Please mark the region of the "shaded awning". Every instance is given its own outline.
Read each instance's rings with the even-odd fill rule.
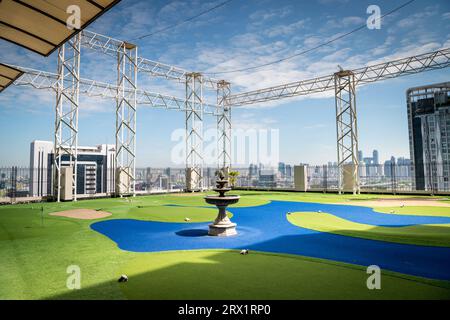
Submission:
[[[10,85],[18,78],[23,74],[23,72],[15,68],[8,66],[4,64],[0,63],[0,92],[1,92],[7,87]]]
[[[49,55],[60,46],[78,32],[90,24],[109,9],[121,0],[0,0],[0,38],[9,41],[45,56]],[[67,21],[74,21],[69,19],[74,11],[67,12],[69,7],[74,5],[80,9],[80,29],[70,29],[67,25]]]

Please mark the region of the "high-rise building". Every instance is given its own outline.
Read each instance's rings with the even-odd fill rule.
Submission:
[[[450,82],[442,83],[407,89],[407,107],[408,117],[409,139],[411,159],[413,162],[413,173],[415,177],[416,189],[421,190],[449,190],[449,185],[450,135]]]
[[[292,175],[292,171],[293,173],[292,166],[288,164],[286,166],[286,177],[291,178],[293,174]]]
[[[115,146],[103,144],[96,147],[78,147],[77,172],[77,194],[110,193],[114,191],[115,176],[114,172],[115,162]],[[54,174],[54,156],[53,143],[48,141],[36,141],[31,142],[30,149],[30,196],[44,196],[52,194],[52,174]],[[62,155],[61,167],[65,167],[69,165],[69,155]]]
[[[359,177],[364,178],[367,176],[367,172],[368,172],[366,164],[364,160],[365,159],[362,159],[358,161],[358,171]]]
[[[373,155],[372,160],[374,165],[378,165],[379,163],[379,154],[378,150],[373,150]]]
[[[410,159],[402,158],[404,157],[400,157],[397,159],[396,174],[399,177],[404,177],[406,178],[411,177],[412,165],[411,167],[412,162]]]
[[[364,161],[363,160],[363,153],[360,149],[358,152],[358,162]]]
[[[360,149],[360,151],[358,151],[358,159],[360,166],[360,176],[365,176],[372,177],[377,176],[382,174],[381,169],[379,161],[379,154],[378,150],[373,150],[372,155],[372,157],[363,157],[363,153]]]
[[[261,187],[269,188],[273,188],[277,186],[277,172],[273,169],[261,169],[259,173],[259,177],[258,186]]]
[[[44,141],[39,141],[35,140],[30,145],[30,196],[43,196],[47,195],[52,194],[51,184],[52,178],[52,174],[53,144],[52,142]]]
[[[281,177],[285,177],[286,173],[286,164],[282,162],[279,162],[278,165],[278,171],[281,176]]]
[[[392,156],[391,159],[384,162],[384,175],[387,177],[392,177],[395,175],[396,175],[395,169],[396,161],[395,157]]]
[[[249,176],[253,176],[253,177],[258,175],[258,166],[254,164],[250,164],[249,167]]]

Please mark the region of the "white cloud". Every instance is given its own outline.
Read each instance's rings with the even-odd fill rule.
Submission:
[[[356,16],[347,16],[349,17],[344,17],[342,20],[342,24],[345,26],[349,26],[360,25],[364,23],[365,23],[366,20],[360,17]]]
[[[0,96],[0,101],[1,109],[10,112],[21,112],[45,114],[49,114],[53,111],[55,104],[55,95],[52,91],[44,89],[39,90],[26,86],[18,86],[10,85]]]
[[[259,118],[256,122],[255,119],[243,118],[240,117],[238,118],[235,117],[233,121],[233,130],[239,129],[246,130],[253,129],[257,130],[262,129],[266,130],[269,129],[276,129],[276,127],[277,121],[272,118],[266,117],[268,118]]]
[[[349,16],[345,17],[334,17],[327,20],[324,26],[319,31],[323,33],[333,31],[342,31],[343,29],[353,27],[364,24],[367,21],[361,17],[355,16]]]
[[[433,5],[435,6],[430,6],[426,7],[423,11],[413,14],[406,18],[402,19],[397,22],[397,26],[400,28],[411,28],[423,23],[425,19],[432,17],[438,14],[439,12],[439,5]]]
[[[306,23],[310,20],[308,19],[304,19],[293,23],[285,25],[277,25],[264,31],[264,34],[268,36],[269,37],[286,36],[290,35],[299,30],[305,27]]]
[[[288,16],[292,13],[292,7],[290,6],[284,6],[284,7],[273,9],[264,10],[260,10],[256,11],[249,16],[250,19],[253,24],[259,25],[264,23],[268,21],[268,20],[277,19],[279,20]]]

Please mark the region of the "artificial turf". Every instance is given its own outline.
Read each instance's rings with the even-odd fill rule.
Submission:
[[[414,215],[429,216],[433,216],[450,217],[450,207],[433,207],[427,206],[429,207],[419,206],[409,206],[405,207],[376,207],[374,211],[385,213],[403,215]]]
[[[252,252],[248,255],[242,256],[235,251],[215,250],[204,250],[200,251],[188,251],[166,252],[154,254],[145,254],[125,264],[119,269],[133,280],[119,286],[127,299],[289,299],[429,299],[448,299],[450,295],[450,288],[436,287],[436,283],[428,283],[412,281],[387,273],[382,275],[382,290],[368,290],[366,284],[367,274],[365,269],[349,265],[332,263],[317,259],[312,259],[296,256],[267,254]]]
[[[444,281],[434,281],[386,272],[383,282],[383,291],[368,291],[364,283],[367,276],[364,269],[356,266],[302,257],[278,254],[274,255],[253,252],[247,256],[241,256],[236,251],[216,250],[145,253],[135,253],[118,249],[114,242],[91,229],[90,224],[98,220],[91,221],[51,216],[47,213],[77,208],[87,208],[107,211],[113,214],[109,219],[133,219],[172,222],[183,222],[186,216],[194,222],[209,221],[215,216],[215,209],[193,207],[205,205],[202,194],[187,195],[165,195],[138,197],[131,199],[98,199],[64,203],[20,204],[0,207],[0,295],[0,299],[67,299],[190,298],[236,299],[243,298],[291,299],[304,298],[417,298],[450,298],[449,283]],[[353,195],[337,196],[333,195],[284,193],[280,192],[235,192],[243,195],[238,206],[255,206],[265,204],[272,200],[282,200],[330,203],[350,199],[361,200],[387,196]],[[70,290],[66,288],[67,267],[74,264],[80,266],[82,289]],[[129,283],[119,284],[116,280],[121,273],[131,274]],[[232,289],[222,290],[222,283],[229,283]],[[186,207],[164,206],[172,204]]]
[[[288,215],[287,218],[292,224],[305,228],[318,231],[354,237],[391,242],[428,246],[437,246],[450,247],[450,225],[446,224],[420,225],[392,227],[378,226],[370,225],[346,220],[328,213],[318,212],[296,212]]]

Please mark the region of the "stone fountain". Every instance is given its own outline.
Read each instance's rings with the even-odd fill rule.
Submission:
[[[232,236],[237,234],[236,227],[236,223],[232,223],[230,219],[228,218],[226,210],[227,206],[234,204],[238,202],[240,197],[239,195],[226,195],[224,194],[232,189],[228,187],[228,181],[225,176],[222,170],[216,172],[217,181],[216,179],[216,188],[213,190],[219,193],[219,195],[209,195],[204,198],[207,203],[215,205],[219,209],[218,215],[214,222],[209,225],[209,229],[208,234],[212,236]]]

